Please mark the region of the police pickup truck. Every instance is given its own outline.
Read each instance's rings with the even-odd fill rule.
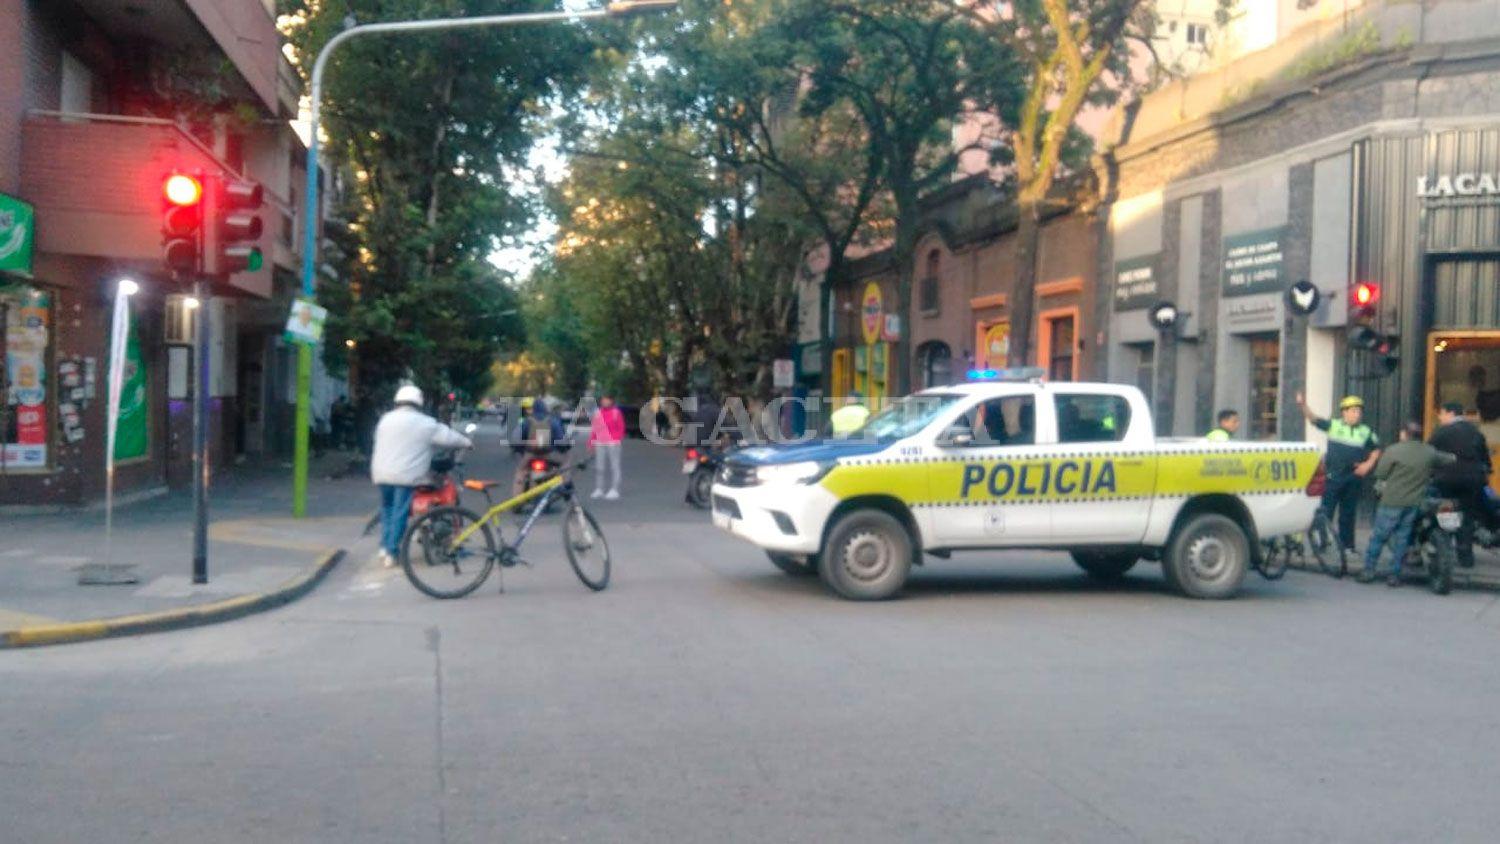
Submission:
[[[894,401],[848,439],[748,448],[729,456],[714,482],[711,501],[715,525],[764,549],[774,564],[788,573],[818,573],[829,587],[848,599],[877,600],[897,595],[924,554],[947,559],[955,550],[1042,549],[1067,551],[1089,575],[1102,580],[1119,579],[1141,559],[1161,561],[1168,585],[1192,598],[1223,599],[1236,595],[1263,538],[1305,530],[1312,522],[1324,486],[1320,455],[1311,444],[1276,442],[1211,443],[1201,439],[1155,439],[1150,409],[1139,389],[1114,384],[1052,383],[1026,377],[931,389]]]

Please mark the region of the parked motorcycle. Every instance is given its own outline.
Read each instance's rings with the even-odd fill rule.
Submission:
[[[1413,546],[1428,577],[1429,587],[1434,594],[1445,595],[1451,590],[1454,569],[1456,564],[1456,535],[1462,527],[1464,515],[1458,501],[1430,496],[1423,504],[1414,528]]]

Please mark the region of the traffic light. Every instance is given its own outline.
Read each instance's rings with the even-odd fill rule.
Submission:
[[[1391,375],[1400,367],[1400,339],[1397,335],[1383,333],[1380,329],[1379,303],[1381,298],[1381,286],[1376,282],[1359,282],[1350,289],[1350,315],[1348,337],[1351,348],[1374,356],[1379,374]]]
[[[205,273],[212,276],[223,276],[241,272],[256,272],[263,266],[262,252],[257,244],[263,232],[262,220],[257,214],[263,203],[263,189],[258,183],[225,177],[216,181],[216,189],[210,192],[210,223],[207,228],[208,240],[205,251]]]
[[[1360,350],[1374,351],[1381,341],[1381,337],[1376,327],[1378,320],[1378,304],[1380,297],[1380,285],[1370,282],[1359,282],[1350,289],[1351,303],[1349,325],[1349,338],[1351,345]]]
[[[204,190],[201,176],[178,173],[166,175],[163,184],[162,214],[163,262],[172,270],[184,273],[194,273],[199,270],[202,257],[203,202]]]

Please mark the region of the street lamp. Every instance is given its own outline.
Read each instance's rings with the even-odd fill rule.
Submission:
[[[323,76],[330,56],[339,45],[362,35],[404,34],[447,30],[580,21],[604,18],[625,18],[641,14],[669,12],[677,8],[679,0],[611,0],[603,8],[575,11],[529,13],[385,22],[356,25],[343,30],[325,44],[316,58],[310,82],[309,129],[305,198],[305,234],[303,264],[303,295],[308,298],[315,297],[315,271],[317,260],[318,147]],[[312,346],[299,343],[297,376],[296,433],[294,464],[294,516],[302,517],[306,512],[312,359]]]

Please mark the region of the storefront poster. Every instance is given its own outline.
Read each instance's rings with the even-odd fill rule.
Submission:
[[[1155,273],[1156,255],[1120,261],[1115,264],[1114,310],[1121,311],[1143,308],[1155,304],[1158,298],[1158,287]]]
[[[981,368],[1002,367],[1007,364],[1009,356],[1009,334],[1010,328],[1008,322],[1000,322],[988,326],[984,332],[979,363]]]
[[[285,330],[285,336],[288,341],[306,345],[316,345],[321,342],[328,311],[308,300],[298,299],[293,302],[290,315]]]
[[[9,196],[0,193],[0,270],[29,277],[31,273],[34,233],[34,212],[31,205]]]
[[[138,335],[132,324],[126,343],[114,455],[115,461],[124,461],[146,457],[148,449],[148,402],[147,373],[142,354]]]
[[[0,297],[6,305],[5,362],[9,394],[5,397],[9,420],[3,434],[4,460],[7,469],[20,468],[26,469],[45,468],[48,459],[47,354],[50,338],[50,294],[37,289],[22,286],[0,291]]]
[[[1224,261],[1223,292],[1225,296],[1239,296],[1282,291],[1287,285],[1284,268],[1284,256],[1285,226],[1226,237],[1224,241]]]

